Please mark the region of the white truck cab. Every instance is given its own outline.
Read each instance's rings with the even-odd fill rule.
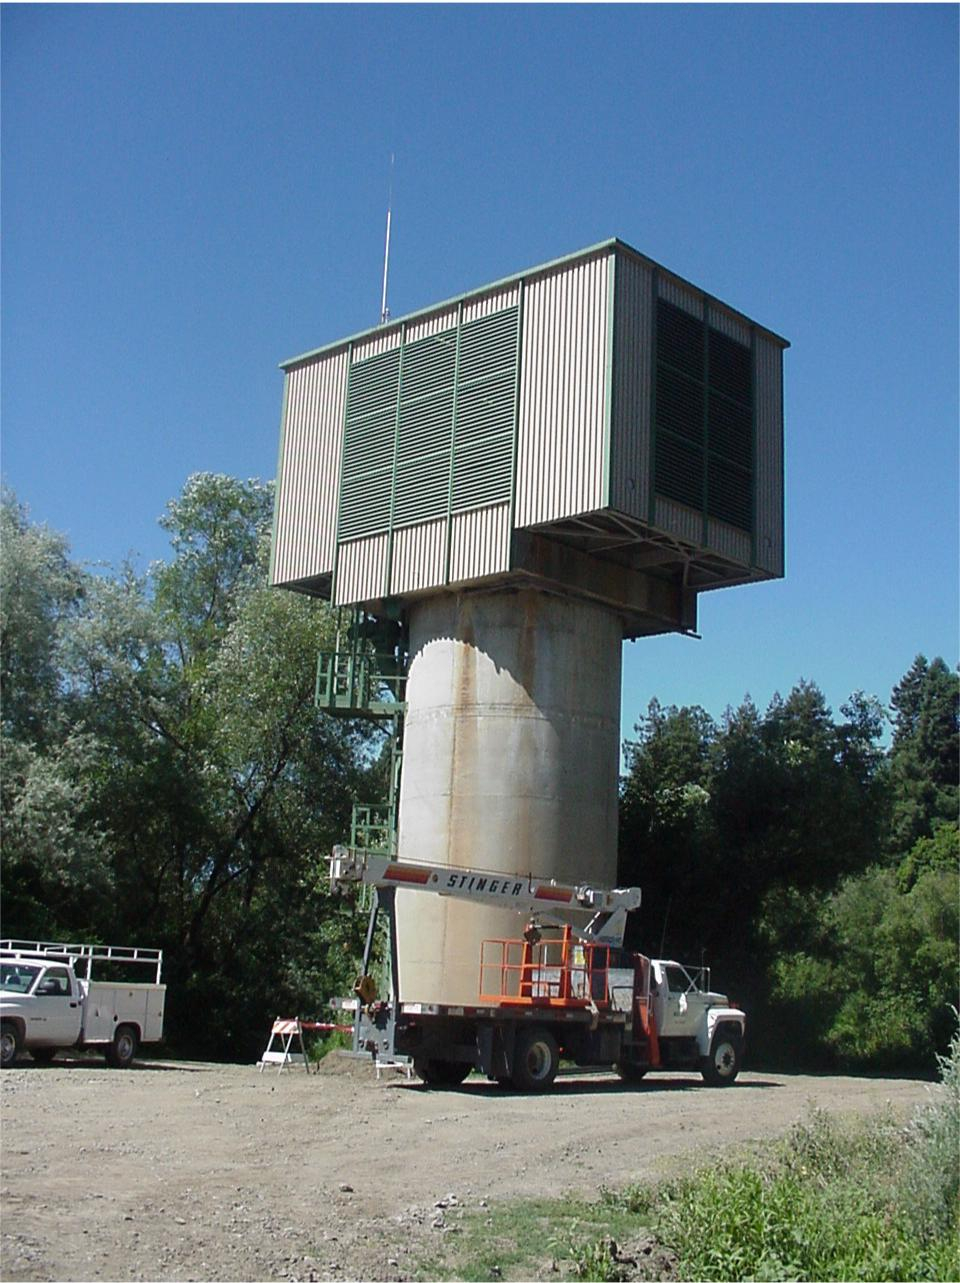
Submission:
[[[52,942],[0,940],[0,1063],[4,1068],[12,1065],[22,1050],[28,1050],[36,1061],[48,1063],[59,1049],[96,1047],[102,1049],[109,1064],[119,1067],[130,1066],[141,1043],[159,1041],[162,1036],[165,987],[161,982],[162,951],[114,946],[57,944]],[[153,982],[129,981],[121,976],[144,966],[155,972]],[[91,975],[94,962],[122,978],[93,980]]]
[[[727,996],[710,990],[710,968],[689,968],[674,960],[654,959],[650,961],[650,994],[664,1063],[688,1061],[694,1048],[704,1077],[710,1082],[720,1084],[734,1080],[739,1070],[745,1031],[745,1013],[737,1007],[731,1005]]]

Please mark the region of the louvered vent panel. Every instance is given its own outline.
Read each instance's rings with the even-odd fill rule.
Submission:
[[[338,542],[380,533],[389,530],[391,480],[393,460],[400,353],[397,349],[354,362],[349,372],[344,434],[338,531]]]
[[[753,532],[753,353],[748,345],[662,298],[657,303],[657,359],[655,413],[655,490],[661,495],[694,508],[701,514],[703,541],[709,516],[749,533]]]
[[[657,388],[657,425],[690,440],[702,444],[704,425],[704,386],[669,369],[665,368],[660,371]]]
[[[499,370],[515,368],[518,308],[513,307],[498,313],[478,319],[462,326],[459,379],[461,385],[493,376]]]
[[[456,512],[509,500],[511,495],[513,440],[515,417],[518,308],[512,307],[501,312],[472,321],[462,328],[453,463],[452,510]]]
[[[444,329],[354,363],[350,371],[345,425],[338,536],[340,542],[435,522],[455,513],[510,501],[515,420],[518,307],[514,306],[476,318],[458,328]],[[400,562],[407,577],[421,573],[407,564],[419,544],[408,533]]]
[[[452,499],[452,509],[456,512],[505,501],[510,497],[512,473],[512,431],[497,437],[484,439],[456,449]]]
[[[708,486],[707,509],[709,515],[746,531],[752,528],[753,511],[752,496],[752,481],[750,472],[715,456],[711,456],[708,467]]]
[[[671,499],[697,509],[703,509],[703,453],[701,448],[665,434],[658,434],[655,465],[658,492]]]
[[[353,364],[350,369],[347,414],[348,420],[391,406],[395,406],[399,371],[400,352],[396,349]]]
[[[452,389],[454,380],[456,360],[456,330],[448,330],[439,335],[432,336],[406,346],[404,350],[401,399],[404,403],[435,393],[442,389]]]
[[[411,462],[398,465],[396,475],[393,524],[399,526],[426,521],[446,514],[449,483],[449,450],[441,454],[418,459]]]
[[[749,347],[711,327],[709,333],[709,381],[711,389],[749,407],[752,400],[752,355]]]
[[[385,532],[389,529],[392,467],[383,470],[354,477],[344,475],[341,486],[340,519],[337,538],[341,542],[361,536]]]
[[[488,435],[511,429],[514,420],[515,388],[514,374],[512,370],[459,391],[457,405],[456,441],[458,450],[460,441],[473,440]]]
[[[752,415],[750,407],[740,405],[710,390],[709,399],[708,435],[711,453],[717,453],[749,470],[752,459]]]
[[[392,465],[396,410],[392,408],[355,420],[348,419],[343,448],[343,459],[344,475],[348,476]]]
[[[703,376],[704,348],[704,332],[703,322],[682,309],[660,297],[657,303],[657,359],[700,380]]]
[[[398,463],[423,455],[443,450],[449,453],[453,413],[453,387],[445,391],[410,404],[401,404],[399,420]]]

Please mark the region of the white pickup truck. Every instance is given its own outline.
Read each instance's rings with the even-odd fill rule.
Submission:
[[[99,945],[77,945],[37,941],[1,940],[0,945],[0,1064],[5,1068],[13,1064],[22,1050],[28,1050],[35,1061],[47,1064],[60,1049],[101,1048],[110,1066],[129,1067],[141,1043],[160,1041],[163,1030],[165,987],[160,981],[162,958],[161,950]],[[151,983],[133,982],[123,978],[149,967],[155,975]],[[93,963],[120,978],[92,979]]]

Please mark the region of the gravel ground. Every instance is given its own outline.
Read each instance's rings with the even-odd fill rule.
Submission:
[[[463,1210],[522,1196],[594,1195],[599,1187],[650,1177],[782,1133],[814,1104],[839,1113],[873,1114],[888,1105],[905,1117],[925,1096],[925,1084],[910,1080],[743,1073],[733,1088],[710,1089],[694,1075],[649,1076],[640,1087],[625,1088],[613,1074],[563,1077],[547,1097],[520,1096],[473,1079],[456,1091],[432,1091],[398,1077],[376,1079],[368,1065],[331,1056],[317,1072],[151,1061],[129,1071],[105,1070],[101,1061],[59,1058],[51,1067],[24,1063],[1,1074],[2,1152],[0,1271],[4,1280],[408,1280]]]

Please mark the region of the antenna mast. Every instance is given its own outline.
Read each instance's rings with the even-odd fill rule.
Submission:
[[[380,325],[385,324],[388,320],[390,315],[387,300],[389,260],[391,225],[393,171],[395,154],[391,153],[390,160],[390,174],[387,215],[386,220],[386,233],[381,306]]]

